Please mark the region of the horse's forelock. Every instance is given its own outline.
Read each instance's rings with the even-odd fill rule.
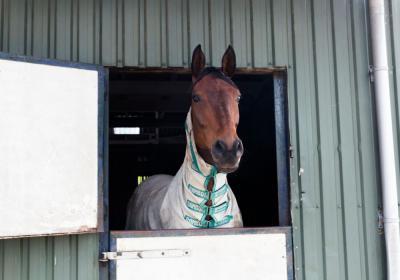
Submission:
[[[211,76],[222,80],[226,82],[237,89],[239,89],[238,88],[234,82],[219,69],[215,67],[205,67],[200,73],[193,84],[192,83],[192,88],[206,76],[210,75]]]

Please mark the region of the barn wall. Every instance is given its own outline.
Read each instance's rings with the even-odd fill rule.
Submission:
[[[45,237],[8,240],[0,240],[0,280],[67,280],[98,280],[98,239],[96,234],[87,234],[89,235],[53,237],[43,238]]]
[[[171,0],[56,0],[0,0],[0,50],[14,53],[116,66],[153,67],[188,67],[191,51],[197,44],[202,43],[209,64],[219,66],[221,55],[230,42],[237,52],[238,67],[255,67],[287,66],[291,140],[295,157],[291,163],[292,211],[294,238],[296,279],[318,280],[323,279],[385,279],[383,240],[377,229],[377,211],[380,204],[377,150],[374,122],[373,97],[368,75],[369,56],[366,0],[233,0],[227,1]],[[400,4],[394,0],[388,0],[392,69],[392,90],[397,133],[396,144],[400,136],[399,90],[400,75],[394,65],[400,65]],[[0,270],[13,269],[5,263],[14,261],[16,272],[32,266],[27,256],[33,240],[0,241]],[[96,236],[88,236],[83,243],[75,241],[83,237],[69,237],[63,247],[71,275],[80,274],[80,268],[76,264],[76,254],[89,252],[89,258],[79,260],[88,263],[91,269],[97,257]],[[37,245],[41,253],[44,271],[53,271],[53,247],[48,250],[47,244],[55,244],[63,238],[46,238]]]

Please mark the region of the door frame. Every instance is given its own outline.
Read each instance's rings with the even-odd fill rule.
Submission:
[[[215,235],[252,233],[285,233],[287,245],[288,275],[288,280],[294,279],[293,268],[293,246],[290,207],[290,151],[291,147],[290,140],[289,118],[287,84],[287,67],[258,68],[238,68],[234,74],[269,75],[273,75],[274,93],[275,124],[276,142],[277,178],[279,226],[274,227],[252,228],[212,229],[180,230],[138,231],[109,231],[109,203],[108,199],[109,191],[108,166],[109,134],[109,98],[110,94],[109,89],[109,73],[114,71],[130,73],[130,74],[139,73],[154,74],[158,73],[177,74],[191,74],[191,69],[178,67],[172,68],[149,67],[145,68],[131,67],[127,68],[111,67],[106,67],[107,75],[105,81],[105,105],[107,120],[104,127],[105,135],[104,159],[105,161],[104,200],[104,232],[100,234],[99,241],[99,260],[103,251],[108,253],[111,249],[115,249],[115,244],[112,244],[112,237],[117,236],[124,236],[128,235],[138,237],[163,236],[202,235],[206,234]],[[111,265],[106,261],[99,261],[99,280],[107,280],[111,279]]]

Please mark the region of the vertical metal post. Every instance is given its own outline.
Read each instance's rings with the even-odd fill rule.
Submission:
[[[274,76],[274,103],[276,146],[277,172],[278,194],[279,216],[279,226],[290,226],[290,202],[289,179],[289,172],[288,168],[289,164],[289,145],[288,130],[287,109],[286,86],[286,76],[282,73],[276,73]]]
[[[386,29],[384,0],[369,0],[369,9],[372,47],[375,95],[378,132],[381,176],[382,184],[383,212],[384,216],[384,227],[386,247],[387,273],[389,280],[396,280],[400,279],[400,240],[399,221],[398,200],[396,176],[396,167],[391,106],[389,80]]]
[[[99,234],[99,254],[109,251],[109,180],[108,176],[109,158],[108,154],[109,152],[109,93],[109,73],[108,69],[105,69],[104,86],[104,118],[103,127],[104,131],[103,162],[103,172],[104,176],[103,181],[104,185],[103,192],[103,215],[104,219],[103,222],[104,232]],[[99,280],[109,280],[109,264],[104,262],[99,262]],[[99,258],[100,261],[100,255]]]

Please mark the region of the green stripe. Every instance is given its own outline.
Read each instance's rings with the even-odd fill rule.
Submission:
[[[189,216],[185,215],[184,218],[187,221],[195,227],[200,228],[213,228],[222,226],[230,222],[233,218],[233,216],[231,215],[226,215],[222,220],[218,221],[214,220],[210,222],[202,219],[201,221],[197,219],[193,218]]]
[[[225,183],[222,187],[217,190],[213,192],[212,191],[211,198],[213,200],[218,197],[223,195],[227,192],[228,188],[228,185],[226,184]]]
[[[190,141],[189,139],[189,144],[192,160],[192,169],[200,174],[204,176],[202,173],[198,164],[197,158],[193,148],[192,142],[190,138],[189,137]]]
[[[208,207],[204,205],[195,203],[189,200],[187,200],[186,203],[187,207],[191,210],[196,212],[204,214],[207,213],[208,208],[210,208],[210,215],[217,214],[226,211],[229,205],[230,204],[226,201],[217,206],[214,206]]]
[[[190,184],[188,184],[188,189],[196,196],[200,198],[206,199],[210,198],[209,197],[208,191],[201,190],[195,187]]]
[[[189,209],[196,212],[200,213],[204,214],[203,213],[207,211],[207,207],[193,202],[189,200],[187,200],[186,204]]]
[[[217,170],[213,165],[210,171],[210,173],[206,178],[204,183],[204,187],[207,188],[208,188],[208,184],[212,177],[214,180],[214,182],[212,190],[214,190],[216,185],[216,179],[215,177],[217,173]]]
[[[210,207],[210,213],[211,215],[220,213],[226,211],[229,205],[230,204],[226,201],[217,206]]]
[[[197,188],[190,184],[188,184],[188,189],[196,196],[200,198],[207,199],[208,201],[209,197],[209,192],[204,190],[201,190]],[[226,184],[225,183],[222,187],[217,190],[213,192],[211,192],[211,199],[213,200],[218,197],[223,195],[227,192],[228,188],[228,185]]]
[[[217,227],[222,226],[230,222],[233,218],[233,216],[232,215],[229,215],[225,216],[222,220],[218,221],[217,220],[214,224],[214,227]]]
[[[200,221],[196,219],[189,216],[185,215],[184,219],[194,226],[195,227],[199,228],[203,228],[204,226]]]

